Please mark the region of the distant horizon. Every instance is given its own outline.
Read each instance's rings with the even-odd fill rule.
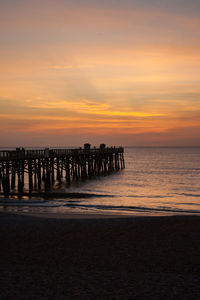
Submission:
[[[50,145],[44,146],[25,146],[21,145],[23,146],[9,146],[11,147],[5,146],[0,146],[0,151],[4,149],[6,150],[13,149],[13,150],[17,148],[32,149],[36,149],[34,148],[41,149],[50,148],[57,149],[55,148],[60,149],[58,148],[66,149],[70,148],[72,149],[83,148],[84,145],[76,146],[48,146]],[[106,147],[115,147],[132,148],[200,148],[200,146],[169,146],[171,145],[167,146],[135,146],[117,145],[106,145]],[[100,146],[98,145],[91,145],[91,148],[95,148],[94,147],[98,148]]]

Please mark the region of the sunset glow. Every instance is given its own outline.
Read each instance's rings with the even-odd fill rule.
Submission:
[[[78,146],[88,141],[95,145],[105,141],[108,145],[143,146],[200,146],[200,58],[200,2],[195,0],[187,1],[183,0],[167,1],[145,0],[101,1],[79,0],[73,1],[53,0],[43,1],[21,0],[19,1],[0,1],[0,37],[1,41],[0,54],[0,117],[1,135],[0,146]]]

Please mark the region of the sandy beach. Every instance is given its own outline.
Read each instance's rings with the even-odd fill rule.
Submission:
[[[79,215],[72,217],[60,218],[19,215],[0,213],[0,264],[1,268],[0,277],[0,299],[117,299],[200,299],[200,242],[199,238],[200,226],[200,217],[194,216],[150,217],[114,217],[110,218],[95,216],[83,218]]]

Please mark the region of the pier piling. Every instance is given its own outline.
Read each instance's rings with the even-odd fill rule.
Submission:
[[[68,187],[71,182],[93,177],[94,176],[101,176],[125,168],[124,153],[123,147],[106,147],[105,144],[101,144],[99,148],[91,148],[89,144],[85,144],[83,149],[50,149],[48,148],[36,150],[26,150],[23,148],[18,148],[13,151],[0,151],[0,191],[3,191],[5,197],[9,196],[11,192],[14,193],[23,194],[24,190],[28,189],[30,195],[34,191],[46,190],[44,191],[50,190],[54,183],[56,182],[60,184],[65,181]],[[26,187],[25,179],[28,185]]]

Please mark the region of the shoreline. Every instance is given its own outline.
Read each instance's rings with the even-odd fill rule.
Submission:
[[[152,213],[150,214],[146,212],[142,213],[143,212],[135,212],[135,214],[129,213],[121,213],[111,212],[107,213],[97,212],[73,212],[71,211],[66,213],[54,212],[31,212],[15,211],[17,212],[11,211],[7,211],[5,212],[0,210],[0,218],[7,215],[10,216],[17,216],[38,218],[47,219],[63,219],[70,220],[78,219],[82,220],[87,219],[95,219],[93,220],[100,219],[122,219],[155,218],[182,218],[186,217],[197,218],[195,217],[200,218],[200,215],[197,213],[184,213],[158,214],[160,213],[154,214]]]
[[[35,213],[29,212],[31,213],[23,212],[4,212],[0,211],[0,217],[8,215],[9,216],[17,216],[38,218],[47,219],[59,219],[63,220],[68,219],[66,220],[74,219],[78,219],[82,220],[87,219],[95,219],[93,220],[100,219],[118,219],[125,218],[144,217],[142,216],[133,215],[123,214],[118,214],[114,213],[112,214],[92,213],[76,213],[72,212],[68,213],[42,213],[37,212]]]

